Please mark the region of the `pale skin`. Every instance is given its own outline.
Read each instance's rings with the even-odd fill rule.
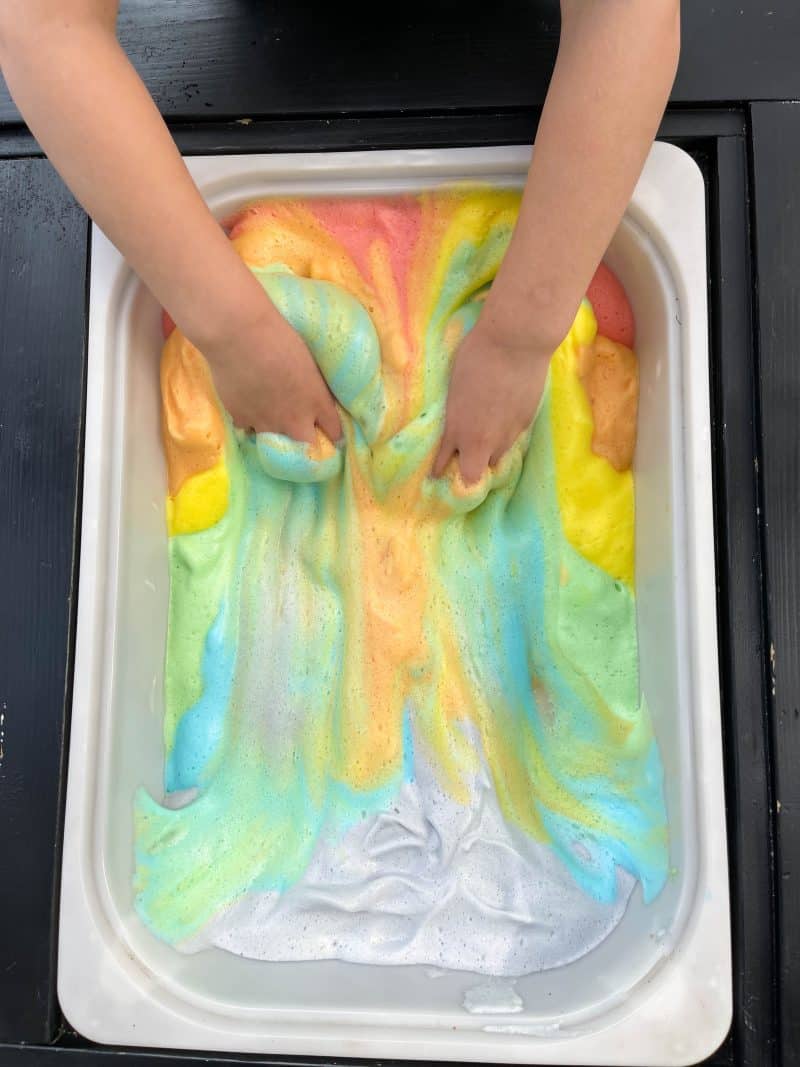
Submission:
[[[234,251],[197,190],[149,94],[115,38],[117,0],[1,0],[0,5],[0,65],[11,92],[28,125],[79,201],[117,246],[181,330],[207,356],[220,397],[237,425],[314,442],[317,426],[334,441],[343,433],[337,407],[304,342],[288,325]],[[436,477],[457,461],[464,481],[471,484],[502,456],[535,416],[552,353],[567,332],[583,294],[625,210],[658,127],[675,74],[679,50],[679,0],[562,0],[562,30],[558,58],[542,115],[516,230],[478,322],[456,351],[448,396],[445,430],[431,470]]]

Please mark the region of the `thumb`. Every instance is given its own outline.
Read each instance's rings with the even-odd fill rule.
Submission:
[[[439,447],[432,469],[432,476],[436,478],[441,477],[456,450],[454,438],[448,429],[446,428]]]
[[[327,436],[332,443],[338,442],[341,438],[343,434],[341,420],[335,404],[332,399],[329,398],[317,415],[316,422],[319,427]]]

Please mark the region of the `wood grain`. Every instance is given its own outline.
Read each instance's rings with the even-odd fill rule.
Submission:
[[[767,716],[762,554],[758,489],[760,455],[750,252],[747,151],[745,137],[719,138],[711,171],[709,214],[712,409],[720,671],[726,782],[733,947],[734,1016],[732,1034],[736,1065],[762,1067],[774,1063],[777,1025],[774,908],[775,893],[774,850],[775,819],[772,801],[770,724]]]
[[[122,0],[119,27],[121,40],[167,118],[196,119],[524,107],[539,106],[544,99],[557,48],[559,28],[559,0],[509,0],[492,11],[485,6],[409,0],[381,17],[365,18],[363,6],[343,4],[302,4],[285,0]],[[676,104],[800,98],[800,14],[796,0],[683,0],[683,53],[672,100]],[[0,123],[20,121],[4,87],[0,85]]]
[[[46,161],[40,160],[0,161],[0,491],[3,503],[0,516],[0,799],[0,1040],[49,1041],[58,1019],[54,990],[55,912],[61,830],[62,762],[73,589],[73,562],[83,387],[87,221]]]
[[[774,736],[778,880],[778,930],[781,1039],[784,1065],[800,1063],[800,463],[800,146],[800,103],[754,104],[751,111],[753,146],[761,422],[763,506],[769,648],[766,658],[769,700]]]

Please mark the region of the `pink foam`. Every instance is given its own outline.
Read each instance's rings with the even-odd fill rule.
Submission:
[[[596,272],[587,292],[587,296],[593,308],[598,324],[598,333],[615,342],[633,349],[635,341],[635,319],[624,289],[618,278],[605,264],[601,263]]]
[[[414,249],[419,238],[422,222],[422,213],[419,201],[409,196],[388,201],[354,200],[339,201],[320,199],[308,203],[317,220],[346,250],[365,279],[372,278],[368,250],[377,237],[384,237],[402,311],[404,328],[408,328],[408,279]]]

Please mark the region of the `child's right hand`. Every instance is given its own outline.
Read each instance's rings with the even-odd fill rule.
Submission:
[[[317,425],[334,443],[342,436],[342,427],[334,400],[306,344],[285,320],[274,313],[249,325],[243,325],[231,335],[212,345],[207,344],[202,348],[212,370],[219,397],[237,426],[259,432],[269,431],[283,434],[300,441],[315,443]]]

